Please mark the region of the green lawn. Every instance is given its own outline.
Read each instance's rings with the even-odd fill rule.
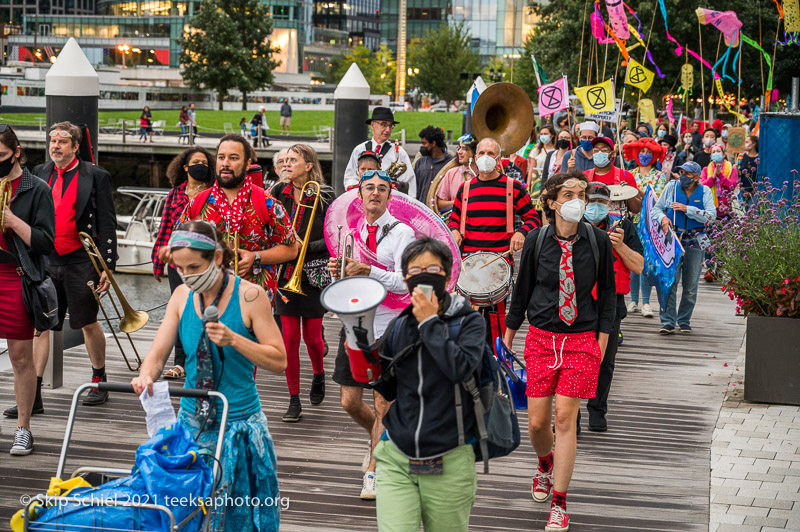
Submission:
[[[445,130],[452,129],[454,138],[461,135],[462,113],[422,112],[401,112],[395,113],[395,118],[400,122],[395,131],[396,136],[401,129],[406,129],[407,139],[417,140],[419,131],[430,124],[441,127]],[[225,123],[231,124],[235,132],[239,131],[238,123],[243,116],[249,122],[256,111],[223,111],[197,110],[197,121],[201,131],[223,132]],[[312,135],[315,127],[324,126],[333,126],[334,118],[334,111],[293,111],[291,133],[299,135]],[[40,117],[44,119],[45,113],[5,113],[0,113],[0,123],[24,125],[37,125]],[[154,110],[152,116],[154,121],[166,120],[166,130],[177,130],[179,110]],[[111,118],[138,122],[141,111],[113,111],[99,113],[101,125]],[[279,111],[267,111],[267,120],[272,134],[279,133]]]

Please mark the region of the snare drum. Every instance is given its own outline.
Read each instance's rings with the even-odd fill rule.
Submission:
[[[511,268],[508,262],[503,258],[498,259],[499,254],[491,252],[476,252],[462,259],[462,268],[456,287],[457,291],[468,299],[472,304],[483,307],[489,307],[504,299],[509,293],[511,286]],[[481,267],[494,259],[496,260],[484,268]]]

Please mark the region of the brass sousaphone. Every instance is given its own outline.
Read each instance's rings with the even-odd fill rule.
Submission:
[[[503,82],[493,84],[480,94],[472,113],[472,127],[474,136],[479,140],[488,137],[494,138],[501,146],[503,156],[513,154],[527,143],[535,123],[532,102],[523,89],[517,85]],[[456,158],[438,172],[431,184],[426,200],[426,205],[438,213],[436,195],[445,172],[458,165]]]
[[[500,145],[504,156],[513,154],[527,143],[535,123],[532,102],[523,89],[517,85],[503,82],[493,84],[480,94],[473,110],[472,119],[472,127],[476,138],[480,140],[487,137],[495,138]]]

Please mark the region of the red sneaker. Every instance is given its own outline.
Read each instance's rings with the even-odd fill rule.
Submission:
[[[715,277],[710,271],[706,271],[705,275],[704,276],[704,280],[709,283],[715,281],[716,278]]]
[[[534,475],[533,480],[531,493],[534,501],[540,503],[546,502],[552,491],[552,472],[547,472],[537,468],[536,474]]]
[[[551,509],[550,517],[545,528],[545,532],[568,532],[569,528],[569,517],[563,507],[554,504]]]

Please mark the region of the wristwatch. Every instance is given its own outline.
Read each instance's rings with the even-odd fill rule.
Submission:
[[[254,275],[258,275],[261,271],[262,268],[261,263],[261,258],[258,252],[254,252],[255,255],[252,269]]]

